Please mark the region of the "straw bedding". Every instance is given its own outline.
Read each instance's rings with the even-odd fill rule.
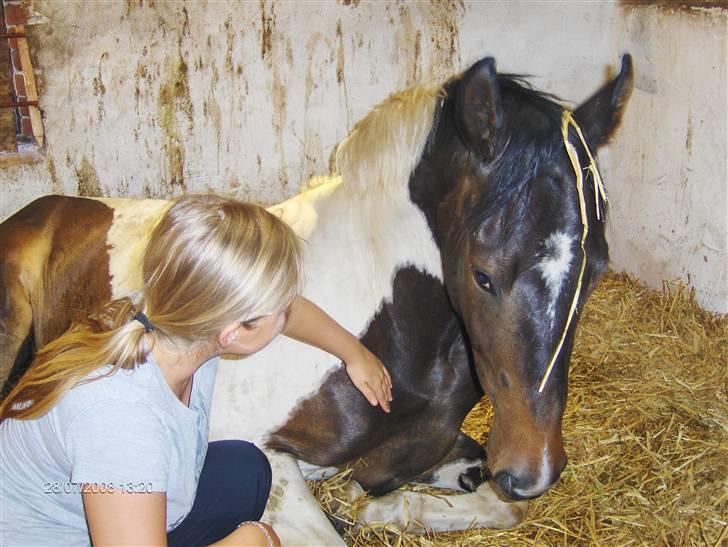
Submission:
[[[521,526],[509,531],[481,530],[419,536],[378,528],[350,528],[343,536],[349,545],[419,546],[462,545],[728,545],[728,317],[708,313],[695,304],[694,293],[680,284],[665,283],[662,291],[650,291],[629,275],[610,274],[602,281],[588,302],[580,323],[571,366],[569,399],[563,423],[565,446],[569,462],[559,482],[548,492],[531,503],[528,514]],[[324,508],[335,508],[338,519],[351,522],[365,498],[347,506],[339,503],[341,486],[348,480],[345,472],[311,487]],[[467,418],[462,430],[485,444],[491,415],[488,400],[481,401]]]

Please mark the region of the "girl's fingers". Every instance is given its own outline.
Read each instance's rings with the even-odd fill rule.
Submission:
[[[383,391],[388,402],[392,400],[392,384],[391,377],[388,370],[380,361],[380,365],[384,375],[382,382],[383,387]]]
[[[379,362],[381,367],[381,368],[383,371],[388,383],[390,386],[391,388],[392,383],[391,376],[388,370],[381,362]]]
[[[385,380],[382,384],[382,388],[386,398],[387,398],[387,401],[391,401],[392,399],[391,387],[389,383]]]
[[[383,388],[381,385],[376,395],[379,403],[381,407],[385,412],[389,412],[390,410],[388,399],[386,395],[386,391]]]
[[[375,407],[378,403],[378,398],[374,390],[370,388],[368,384],[365,384],[361,389],[362,393],[369,402]]]

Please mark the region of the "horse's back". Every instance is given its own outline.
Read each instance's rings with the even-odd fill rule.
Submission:
[[[18,211],[0,224],[0,247],[3,251],[0,262],[4,266],[10,263],[29,266],[34,262],[33,257],[37,259],[42,252],[44,243],[49,241],[47,236],[52,229],[52,219],[61,215],[76,203],[76,198],[54,195],[48,195],[37,199]]]
[[[97,235],[111,224],[113,217],[113,210],[99,200],[84,198],[55,195],[47,195],[33,201],[0,224],[0,247],[3,251],[0,261],[4,265],[10,263],[20,265],[27,271],[42,258],[48,258],[55,245],[67,250]]]

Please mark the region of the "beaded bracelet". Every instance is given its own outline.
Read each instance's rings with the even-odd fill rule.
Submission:
[[[245,524],[249,524],[253,525],[262,530],[266,537],[268,542],[268,547],[274,547],[275,545],[273,540],[266,527],[261,523],[257,521],[244,521],[237,525],[236,529],[240,527]]]

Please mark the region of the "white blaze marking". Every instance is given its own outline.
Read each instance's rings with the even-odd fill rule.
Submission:
[[[548,237],[545,243],[545,256],[536,266],[539,270],[545,282],[549,295],[549,300],[547,312],[553,324],[555,318],[556,305],[563,283],[569,273],[570,267],[573,257],[572,244],[573,246],[573,238],[569,237],[564,231],[556,231]]]

